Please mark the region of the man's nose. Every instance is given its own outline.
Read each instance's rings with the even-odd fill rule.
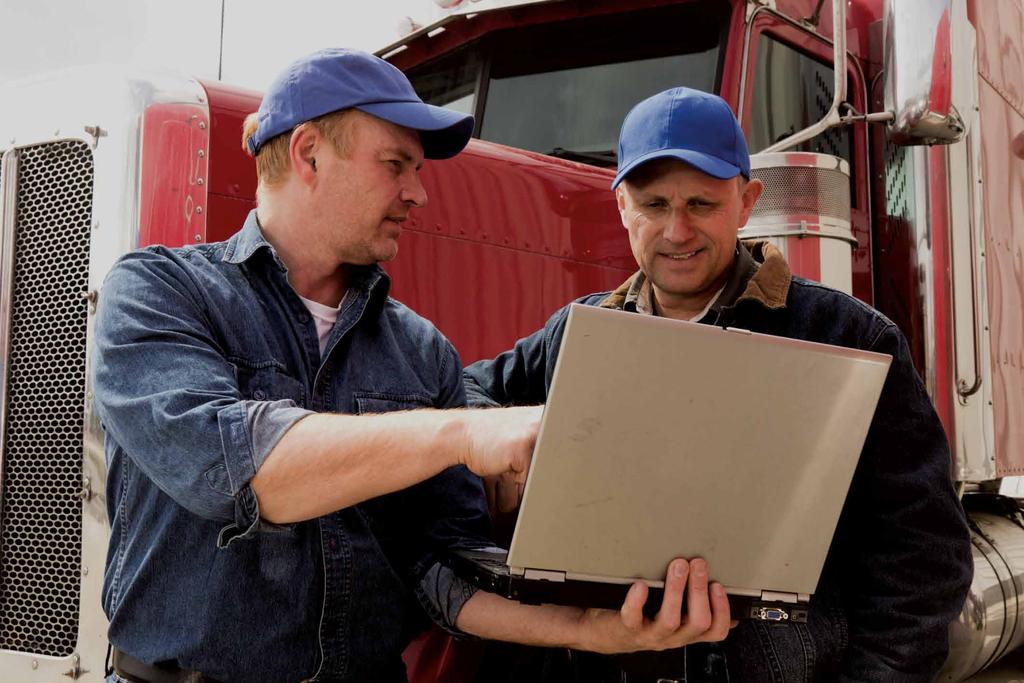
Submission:
[[[665,227],[663,236],[667,241],[675,243],[681,243],[685,242],[694,236],[695,232],[692,227],[688,213],[684,210],[673,210]]]
[[[406,181],[403,186],[400,198],[403,202],[418,208],[426,207],[427,201],[427,194],[420,177],[419,172],[414,171]]]

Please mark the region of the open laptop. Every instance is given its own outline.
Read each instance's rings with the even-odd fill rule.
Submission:
[[[446,560],[459,575],[487,590],[524,602],[619,608],[632,581],[643,579],[651,589],[647,610],[657,609],[667,565],[674,557],[702,557],[708,560],[711,578],[725,585],[734,617],[784,621],[805,621],[807,602],[814,591],[892,358],[887,355],[575,304],[570,311],[510,550],[456,551]]]

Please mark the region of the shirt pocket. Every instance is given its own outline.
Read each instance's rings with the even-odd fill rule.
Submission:
[[[247,400],[262,401],[292,400],[298,407],[307,408],[307,394],[304,384],[286,373],[284,366],[274,361],[254,363],[236,358],[231,358],[235,368],[236,381],[242,398]]]
[[[353,395],[355,410],[358,415],[390,412],[434,407],[434,400],[430,397],[421,394],[371,391],[354,391]]]

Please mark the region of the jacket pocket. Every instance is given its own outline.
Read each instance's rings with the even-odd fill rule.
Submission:
[[[233,358],[237,383],[242,398],[248,400],[263,401],[290,400],[300,407],[306,408],[307,396],[305,386],[299,381],[284,372],[284,368],[275,362],[253,364]]]
[[[430,397],[418,394],[366,391],[354,391],[353,395],[356,413],[361,415],[366,414],[373,414],[433,407],[434,403]]]

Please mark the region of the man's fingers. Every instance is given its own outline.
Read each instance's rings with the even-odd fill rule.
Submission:
[[[682,603],[688,575],[693,567],[686,560],[676,559],[670,563],[666,577],[662,603],[654,623],[666,634],[671,634],[679,628],[682,620]]]
[[[499,504],[497,491],[500,481],[499,477],[489,476],[483,478],[483,484],[487,501],[488,509],[492,516],[499,511]]]
[[[497,481],[497,508],[499,512],[505,513],[514,511],[518,506],[520,498],[521,487],[510,477],[502,476]]]
[[[716,582],[710,585],[710,604],[712,616],[711,625],[701,640],[711,642],[723,640],[728,634],[730,629],[739,622],[731,621],[730,608],[726,592],[722,585]]]
[[[543,406],[503,408],[464,411],[463,422],[466,428],[466,448],[460,461],[476,474],[483,476],[506,474],[512,477],[520,484],[524,484],[529,468]]]
[[[643,607],[646,601],[648,593],[647,586],[642,582],[635,582],[628,592],[620,612],[621,619],[626,628],[633,631],[639,631],[643,626]]]
[[[708,570],[707,563],[703,559],[697,558],[690,561],[690,571],[687,588],[687,618],[686,631],[693,637],[700,637],[711,626],[712,616],[708,593]]]

